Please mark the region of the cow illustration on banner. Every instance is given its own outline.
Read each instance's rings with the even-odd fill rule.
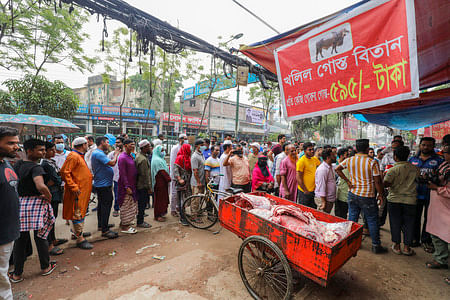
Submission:
[[[292,120],[339,112],[350,111],[378,106],[408,99],[417,98],[419,94],[419,79],[417,63],[417,51],[413,0],[374,0],[364,4],[346,14],[310,31],[293,42],[276,49],[274,53],[284,112],[288,120]]]

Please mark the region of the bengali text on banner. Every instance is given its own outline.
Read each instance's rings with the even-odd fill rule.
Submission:
[[[408,99],[417,98],[419,94],[415,24],[413,0],[375,0],[362,5],[346,14],[315,29],[293,42],[278,48],[274,53],[285,115],[288,120],[293,120],[332,113],[373,107]]]

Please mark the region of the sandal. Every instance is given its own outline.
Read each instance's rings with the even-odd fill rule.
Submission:
[[[122,233],[132,234],[136,234],[137,232],[137,230],[135,228],[131,227],[129,227],[128,230],[121,230]]]
[[[448,264],[441,264],[435,261],[430,261],[432,262],[426,262],[426,267],[432,269],[448,269]]]
[[[24,278],[22,277],[18,278],[20,279],[15,279],[13,278],[14,272],[9,272],[8,275],[10,282],[14,283],[18,283],[24,280]]]
[[[171,214],[173,217],[178,217],[179,215],[176,211],[172,211]]]
[[[428,243],[423,243],[422,245],[424,249],[425,252],[429,253],[433,253],[434,251],[435,250],[433,245]]]
[[[50,264],[50,270],[46,272],[41,274],[43,276],[47,276],[51,274],[57,266],[57,263],[55,261],[51,261]]]
[[[402,254],[406,256],[412,256],[416,254],[414,250],[410,248],[409,251],[401,250]]]
[[[101,234],[102,237],[105,237],[109,239],[114,239],[118,237],[118,233],[116,232],[110,231],[110,230]]]
[[[402,253],[402,252],[399,248],[398,250],[396,249],[395,248],[395,244],[392,244],[391,247],[392,252],[398,255],[401,255]]]
[[[93,248],[93,245],[86,240],[84,240],[81,242],[76,244],[76,245],[78,248],[88,250]]]
[[[55,246],[56,247],[51,248],[53,249],[49,251],[49,255],[53,256],[62,255],[64,252],[64,250],[60,248]]]
[[[159,216],[161,217],[155,218],[156,221],[160,222],[164,222],[167,220],[165,219],[167,218],[163,217]]]
[[[68,239],[57,239],[54,244],[54,246],[58,246],[68,242]]]

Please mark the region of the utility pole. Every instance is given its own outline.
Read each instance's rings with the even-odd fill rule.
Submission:
[[[208,104],[208,111],[209,109],[208,116],[208,134],[210,137],[211,133],[210,129],[211,119],[211,108],[212,104],[211,99],[209,99]]]
[[[181,114],[180,123],[180,133],[183,133],[183,108],[184,104],[183,100],[183,96],[180,96],[180,116]]]
[[[164,112],[164,89],[165,83],[166,82],[162,81],[160,83],[160,114],[161,116]],[[160,126],[159,133],[163,133],[163,130],[164,120],[161,122],[160,120]],[[170,126],[170,119],[168,119],[168,123]],[[160,119],[161,121],[161,118]]]
[[[240,87],[238,83],[237,85],[237,89],[236,106],[235,124],[235,139],[238,139],[239,123],[239,97],[240,91],[239,87]]]

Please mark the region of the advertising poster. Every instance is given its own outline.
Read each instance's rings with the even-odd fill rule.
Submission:
[[[275,58],[284,111],[288,121],[333,113],[373,107],[408,99],[417,98],[419,94],[416,36],[413,0],[374,0],[366,3],[348,13],[317,28],[300,37],[296,41],[287,44],[275,50]]]

